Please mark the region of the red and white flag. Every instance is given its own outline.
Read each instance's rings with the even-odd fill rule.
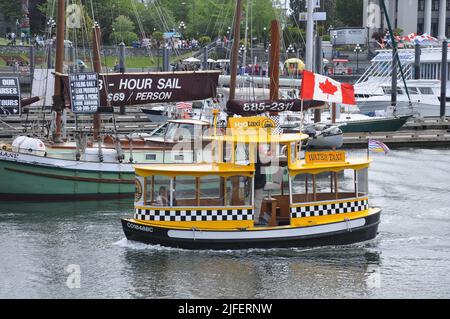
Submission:
[[[192,103],[186,102],[177,102],[176,104],[176,108],[182,110],[187,111],[191,111],[192,109]]]
[[[303,74],[301,92],[301,98],[305,100],[315,100],[328,102],[354,105],[356,104],[355,100],[354,87],[350,84],[338,82],[328,77],[324,76],[305,70],[304,69]]]

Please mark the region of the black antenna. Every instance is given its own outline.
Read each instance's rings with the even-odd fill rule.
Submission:
[[[394,52],[401,74],[406,93],[408,97],[409,103],[411,105],[412,105],[408,89],[407,87],[405,78],[402,66],[398,53],[397,43],[396,43],[391,24],[386,8],[386,6],[384,0],[380,0],[387,23],[388,27],[388,29],[391,39]]]

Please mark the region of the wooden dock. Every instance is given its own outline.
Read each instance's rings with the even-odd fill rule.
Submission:
[[[450,147],[450,118],[447,117],[444,121],[440,118],[412,119],[407,122],[398,132],[347,133],[344,134],[344,148],[366,148],[368,139],[374,139],[385,143],[390,147]],[[51,114],[50,110],[43,111],[39,108],[31,107],[28,114],[24,114],[20,117],[4,117],[0,118],[0,141],[9,142],[16,136],[20,134],[37,135],[42,134],[42,127],[50,127]],[[158,126],[158,123],[153,123],[149,121],[146,115],[142,113],[140,107],[127,108],[126,115],[119,115],[119,108],[115,109],[115,126],[118,133],[150,132]],[[67,132],[74,132],[77,127],[80,130],[87,131],[92,130],[92,117],[89,115],[79,115],[76,117],[71,112],[67,112]],[[112,114],[102,114],[102,131],[107,131],[114,132],[114,123]]]
[[[367,147],[368,140],[372,139],[380,141],[391,147],[443,147],[450,146],[450,118],[447,117],[444,121],[440,118],[411,119],[399,130],[395,132],[383,132],[361,133],[344,133],[344,148],[363,148]]]

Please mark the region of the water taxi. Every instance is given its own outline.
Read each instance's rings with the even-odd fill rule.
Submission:
[[[301,152],[301,145],[308,137],[303,134],[272,134],[269,129],[261,128],[251,135],[248,131],[210,137],[214,144],[212,163],[183,164],[152,164],[135,166],[135,209],[133,218],[122,219],[122,226],[128,240],[187,249],[232,249],[293,247],[349,244],[373,239],[377,233],[381,209],[369,206],[368,191],[368,172],[370,158],[348,158],[344,151]],[[266,171],[267,177],[264,189],[265,196],[259,204],[255,182],[260,179],[261,171]],[[266,150],[263,155],[272,156],[270,163],[262,164],[261,148]],[[267,224],[261,225],[256,216],[268,216]],[[276,181],[275,175],[287,176]]]

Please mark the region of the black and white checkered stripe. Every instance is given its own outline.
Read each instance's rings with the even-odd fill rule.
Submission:
[[[207,209],[201,210],[177,210],[135,209],[135,219],[139,220],[154,221],[230,221],[253,220],[253,209],[235,209],[211,210]]]
[[[282,130],[280,126],[280,117],[277,115],[270,115],[266,117],[270,118],[269,119],[273,120],[275,124],[275,128],[273,128],[272,133],[272,135],[282,134]]]
[[[354,201],[329,204],[305,206],[291,207],[291,218],[310,217],[319,216],[340,214],[352,212],[356,212],[365,210],[369,209],[368,200],[366,199]]]

